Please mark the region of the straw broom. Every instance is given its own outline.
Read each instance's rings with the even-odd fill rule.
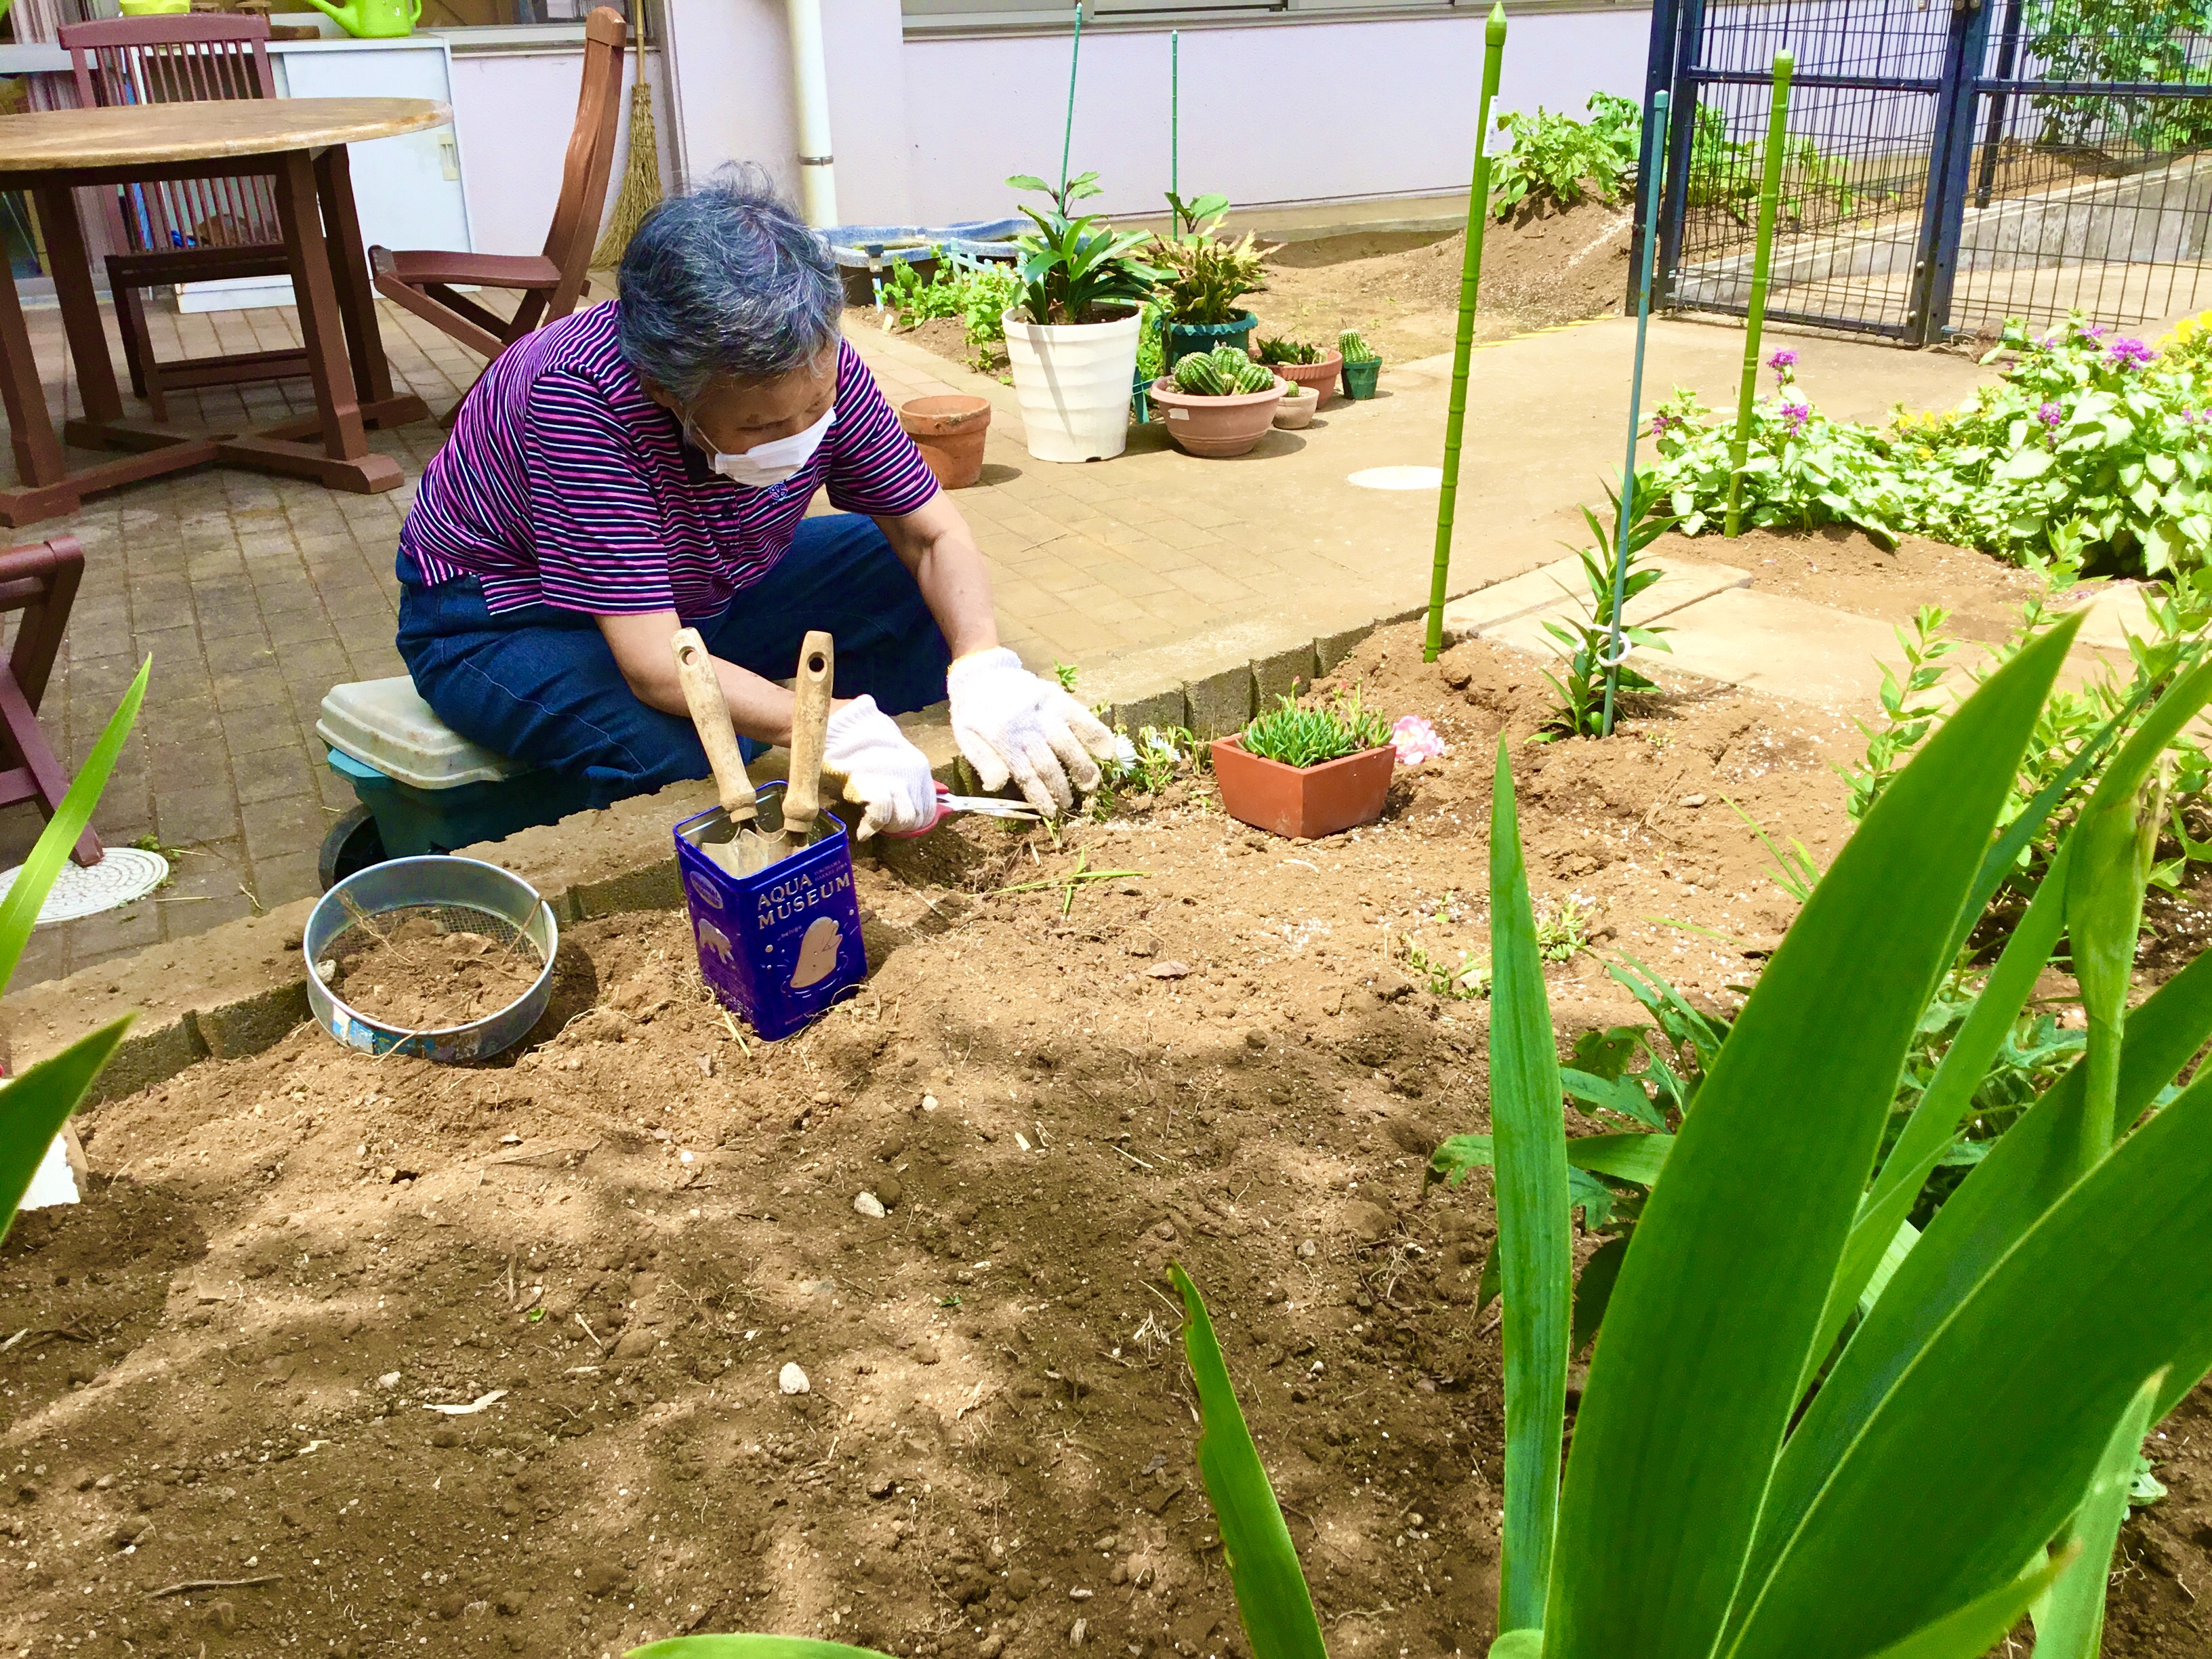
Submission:
[[[633,86],[625,169],[613,210],[590,261],[594,269],[610,270],[617,268],[628,243],[648,211],[661,200],[659,166],[649,82],[641,74]]]

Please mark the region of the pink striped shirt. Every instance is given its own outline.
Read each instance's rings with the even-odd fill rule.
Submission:
[[[836,416],[820,447],[799,474],[770,489],[748,489],[712,471],[700,452],[684,440],[678,417],[651,400],[617,345],[618,301],[595,306],[527,337],[501,356],[465,402],[448,441],[428,466],[400,536],[400,548],[433,586],[466,574],[482,580],[488,609],[495,613],[540,603],[599,616],[674,609],[688,623],[720,614],[735,592],[757,581],[785,553],[817,488],[841,512],[901,517],[934,496],[937,484],[856,352],[839,342]]]

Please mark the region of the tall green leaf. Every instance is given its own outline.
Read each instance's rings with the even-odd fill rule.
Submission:
[[[1575,1547],[1558,1559],[1545,1627],[1547,1659],[1707,1659],[1729,1606],[1836,1267],[1865,1185],[1909,1042],[1948,955],[1948,939],[2073,628],[2063,623],[2003,666],[1933,736],[1867,816],[1792,927],[1721,1048],[1647,1204],[1620,1270],[1578,1416],[1560,1522]]]
[[[2104,1626],[2107,1580],[2120,1528],[2125,1521],[2136,1462],[2165,1376],[2155,1373],[2138,1389],[2108,1442],[2089,1490],[2072,1522],[2069,1542],[2079,1550],[2070,1567],[2033,1604],[2036,1659],[2098,1659]]]
[[[33,932],[40,911],[73,846],[87,826],[142,705],[152,662],[148,657],[64,795],[64,800],[32,850],[0,904],[0,991],[7,986]]]
[[[2065,876],[2074,845],[2070,836],[2061,846],[2048,872],[1892,1150],[1862,1206],[1828,1295],[1820,1328],[1800,1381],[1801,1395],[1832,1347],[1898,1236],[1929,1176],[1952,1140],[2056,945],[2065,918]]]
[[[1224,1558],[1254,1659],[1326,1659],[1324,1644],[1292,1540],[1245,1423],[1201,1297],[1179,1264],[1170,1269],[1186,1310],[1186,1349],[1199,1399],[1201,1423],[1198,1456],[1201,1478],[1219,1525]]]
[[[2206,1074],[2127,1139],[1981,1273],[1903,1370],[1785,1529],[1761,1540],[1761,1572],[1746,1580],[1737,1638],[1723,1650],[1731,1659],[1856,1659],[2010,1578],[2079,1509],[2122,1413],[2150,1373],[2170,1367],[2161,1394],[2178,1396],[2212,1367],[2212,1073]]]
[[[890,1659],[876,1650],[820,1640],[768,1634],[705,1634],[667,1638],[628,1650],[623,1659]]]
[[[1569,1341],[1571,1260],[1564,1097],[1518,826],[1507,742],[1501,736],[1495,768],[1489,860],[1492,969],[1490,1039],[1490,1107],[1496,1164],[1494,1181],[1503,1304],[1504,1405],[1505,1419],[1504,1504],[1498,1621],[1500,1630],[1534,1628],[1543,1625],[1557,1520]]]
[[[133,1016],[127,1016],[82,1038],[64,1051],[34,1065],[0,1085],[0,1239],[4,1239],[19,1206],[46,1152],[120,1041]]]
[[[2041,1594],[2078,1558],[2079,1551],[2069,1547],[2033,1572],[2012,1580],[1875,1654],[1869,1659],[1981,1659],[2000,1643],[2035,1597]]]
[[[1971,1287],[2073,1184],[2070,1127],[2087,1076],[2078,1062],[2001,1137],[1940,1210],[1839,1356],[1777,1467],[1753,1565],[1792,1528],[1814,1491],[1905,1368]],[[2212,952],[2201,954],[2130,1015],[2123,1052],[2117,1121],[2130,1122],[2212,1036]]]

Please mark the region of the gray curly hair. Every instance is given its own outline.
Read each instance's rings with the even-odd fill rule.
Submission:
[[[629,244],[620,265],[620,346],[628,362],[644,377],[689,404],[718,378],[753,380],[774,378],[811,361],[836,339],[843,294],[838,271],[825,241],[776,193],[762,168],[751,165],[726,169],[705,185],[651,209]]]

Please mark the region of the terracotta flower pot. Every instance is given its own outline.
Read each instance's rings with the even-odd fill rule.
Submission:
[[[1388,744],[1303,769],[1246,752],[1238,736],[1216,740],[1211,745],[1212,763],[1226,813],[1242,822],[1288,838],[1316,839],[1380,819],[1396,760],[1395,750]]]
[[[1153,382],[1148,395],[1176,445],[1194,456],[1222,458],[1241,455],[1249,451],[1267,431],[1287,383],[1278,376],[1266,391],[1229,397],[1200,397],[1177,390],[1172,379],[1164,377]]]
[[[902,429],[913,439],[940,487],[950,490],[975,485],[979,477],[992,409],[987,398],[968,394],[939,394],[909,399],[899,407],[898,416]]]
[[[1328,349],[1321,362],[1310,364],[1283,363],[1268,365],[1276,374],[1304,386],[1315,393],[1316,401],[1324,400],[1336,390],[1342,361],[1340,352]]]
[[[1319,398],[1310,391],[1295,388],[1287,392],[1276,407],[1273,417],[1273,425],[1279,429],[1293,430],[1304,428],[1311,423],[1317,411]]]

